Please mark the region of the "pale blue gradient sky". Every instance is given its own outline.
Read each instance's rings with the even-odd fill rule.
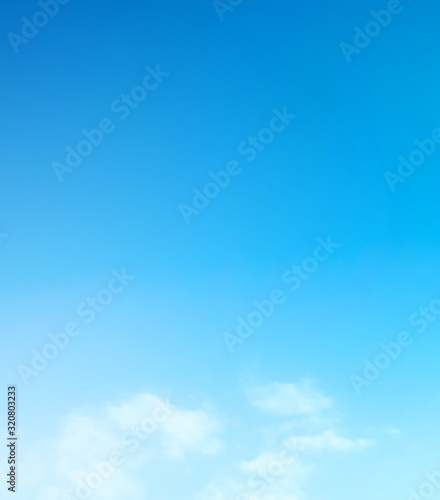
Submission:
[[[417,139],[425,139],[440,124],[438,23],[439,5],[433,1],[403,2],[404,10],[348,65],[338,45],[353,42],[355,25],[362,27],[371,19],[370,10],[386,7],[386,2],[316,2],[244,1],[221,22],[210,2],[158,2],[71,1],[15,55],[5,35],[21,31],[21,16],[31,16],[39,8],[34,1],[14,2],[1,18],[3,73],[1,82],[3,131],[0,232],[9,235],[0,245],[3,358],[0,369],[2,381],[18,383],[22,452],[44,439],[56,439],[64,418],[75,411],[95,412],[107,404],[119,405],[128,394],[153,393],[169,398],[181,408],[208,408],[222,423],[223,450],[215,457],[189,460],[183,499],[192,497],[236,462],[260,453],[266,442],[255,437],[261,426],[278,427],[277,418],[261,424],[243,395],[248,384],[293,383],[309,377],[335,402],[331,419],[340,435],[377,441],[365,452],[339,460],[325,456],[303,489],[307,499],[404,499],[428,469],[439,468],[437,322],[421,336],[412,329],[414,344],[359,397],[353,390],[348,376],[362,373],[364,358],[374,358],[383,342],[391,342],[408,325],[408,316],[440,296],[438,202],[440,148],[392,194],[383,176],[385,170],[397,171],[399,154],[407,158]],[[74,319],[77,305],[108,285],[112,270],[124,268],[136,278],[89,326],[82,322],[83,332],[27,386],[20,381],[16,365],[31,363],[31,349],[41,349],[52,334]],[[288,299],[232,356],[225,347],[221,334],[233,331],[237,316],[250,313],[253,301],[266,299],[275,287],[284,290]],[[81,140],[81,130],[94,128],[108,116],[117,128],[60,184],[50,165],[65,158],[65,147]],[[191,202],[193,188],[202,189],[212,171],[223,170],[229,160],[237,160],[244,169],[204,210],[186,225],[177,206]],[[293,265],[313,254],[317,238],[330,236],[342,246],[295,292],[290,292],[280,277]],[[146,66],[159,66],[170,75],[122,122],[111,110],[111,103],[143,80]],[[236,147],[269,123],[273,108],[284,108],[297,117],[249,164]],[[167,497],[160,483],[152,487],[156,498]],[[389,426],[401,430],[398,439],[381,430]],[[239,433],[236,425],[249,426],[249,433]],[[238,434],[241,449],[233,448]]]

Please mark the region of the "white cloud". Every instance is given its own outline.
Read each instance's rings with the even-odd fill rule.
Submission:
[[[327,450],[350,452],[356,452],[361,451],[375,442],[367,439],[359,439],[353,440],[337,436],[333,430],[327,430],[320,435],[310,436],[295,436],[288,439],[289,445],[300,452],[315,452]]]
[[[217,452],[220,446],[220,441],[214,436],[220,429],[219,421],[202,410],[193,410],[178,409],[154,395],[150,394],[141,394],[131,399],[118,407],[110,407],[108,411],[110,418],[117,422],[122,429],[131,429],[140,425],[144,421],[148,424],[151,419],[161,421],[157,428],[157,433],[160,437],[161,447],[165,454],[176,459],[183,459],[186,452],[194,451],[204,454],[213,454]]]
[[[118,424],[124,430],[140,424],[144,419],[154,416],[155,412],[160,412],[161,409],[172,413],[176,410],[170,403],[163,400],[157,396],[149,393],[142,393],[131,398],[119,406],[110,406],[108,409],[108,416]]]
[[[54,464],[54,471],[60,474],[74,475],[79,471],[90,467],[91,462],[104,456],[110,451],[118,447],[119,443],[117,438],[105,424],[108,422],[101,422],[100,419],[88,417],[84,415],[75,414],[67,417],[58,437],[53,443],[53,448],[57,458]]]
[[[281,450],[277,452],[273,451],[267,451],[262,453],[251,461],[243,461],[238,465],[243,471],[249,474],[271,474],[272,467],[275,470],[278,466],[281,471],[282,469],[282,474],[286,474],[292,477],[295,476],[302,476],[309,472],[310,468],[304,464],[301,460],[286,451]],[[280,462],[283,467],[279,467]]]
[[[231,468],[227,477],[210,483],[196,496],[196,500],[302,500],[312,471],[319,466],[320,452],[337,453],[359,452],[372,445],[373,441],[366,439],[350,439],[339,435],[331,428],[327,427],[329,420],[323,413],[332,406],[332,400],[321,392],[308,380],[302,380],[298,383],[274,383],[261,387],[253,387],[246,391],[252,406],[275,417],[301,417],[294,420],[285,420],[281,422],[277,418],[265,426],[263,434],[259,434],[267,439],[266,448],[253,458],[236,462]],[[292,435],[294,427],[303,426],[308,430],[304,435]],[[275,435],[280,444],[278,450],[273,444]]]
[[[395,437],[401,437],[402,433],[401,430],[398,429],[391,426],[388,426],[384,431],[387,435]]]
[[[78,485],[88,483],[97,463],[107,462],[110,453],[119,449],[125,459],[125,464],[113,468],[110,474],[86,497],[92,500],[117,500],[127,497],[133,500],[140,500],[165,491],[167,475],[203,470],[204,462],[190,462],[218,453],[221,448],[226,449],[218,436],[224,424],[204,409],[175,408],[154,394],[143,393],[129,397],[120,404],[101,408],[100,413],[83,412],[67,416],[56,438],[37,444],[22,472],[35,500],[71,500],[78,497],[77,491]],[[336,433],[332,424],[324,425],[321,413],[331,406],[331,399],[325,396],[308,381],[304,380],[296,384],[274,383],[248,391],[252,406],[268,413],[274,417],[267,425],[268,432],[261,434],[261,429],[249,426],[249,436],[261,441],[253,457],[231,457],[226,466],[226,472],[209,483],[194,497],[198,500],[301,500],[311,473],[319,464],[320,452],[360,452],[374,442],[366,439],[349,439]],[[298,427],[282,426],[297,419],[279,421],[279,417],[302,416],[308,425],[298,432]],[[138,446],[130,446],[122,437],[128,435],[131,441],[138,439]],[[241,448],[231,446],[229,452],[236,453],[240,449],[246,449],[247,442],[243,441]],[[140,432],[146,432],[153,429],[145,439],[138,438]],[[175,461],[185,460],[185,467]]]
[[[270,484],[253,474],[248,480],[248,482],[238,483],[239,482],[232,483],[224,480],[210,483],[202,490],[195,495],[195,500],[301,500],[305,497],[300,490],[296,481],[296,477],[287,475],[280,477],[274,482]]]
[[[99,416],[92,416],[86,413],[70,415],[66,417],[57,437],[36,445],[35,450],[31,450],[24,468],[28,486],[36,493],[37,500],[58,500],[75,498],[77,489],[81,483],[84,495],[97,500],[118,500],[124,497],[128,497],[133,500],[142,500],[150,483],[154,483],[154,474],[142,472],[142,481],[139,476],[144,464],[154,465],[157,460],[184,459],[187,453],[202,455],[216,453],[220,446],[220,441],[216,436],[220,429],[219,421],[202,410],[176,409],[153,394],[139,394],[127,400],[120,405],[107,407]],[[105,463],[112,469],[98,478],[100,482],[91,487],[92,476],[97,477],[95,465]],[[117,451],[121,453],[125,463],[112,467],[109,461],[110,454]],[[130,449],[121,438],[128,434],[132,440],[138,440],[138,447]],[[155,440],[148,434],[143,434],[144,439],[137,439],[138,432],[147,432],[150,428]],[[40,470],[39,474],[31,474],[31,470]]]
[[[176,411],[163,425],[164,438],[163,442],[166,450],[169,455],[175,458],[182,459],[186,451],[197,451],[203,454],[214,454],[220,449],[220,440],[214,436],[220,429],[220,422],[200,410],[195,411]]]
[[[118,470],[114,477],[112,477],[111,481],[105,482],[98,489],[92,490],[88,493],[88,489],[84,490],[86,497],[95,500],[119,500],[127,497],[131,500],[144,500],[146,493],[145,483],[143,484],[131,474]],[[76,493],[76,487],[68,486],[52,486],[42,487],[37,495],[36,500],[60,500],[64,498],[70,499],[71,498],[75,499],[79,498]]]
[[[124,498],[128,498],[131,500],[142,500],[146,498],[148,490],[146,482],[141,480],[133,475],[131,472],[127,472],[119,469],[110,482],[104,482],[102,486],[93,494],[93,500],[120,500]]]
[[[279,450],[271,450],[263,452],[251,460],[245,460],[237,463],[231,472],[231,476],[241,475],[241,480],[214,482],[209,484],[196,496],[196,500],[299,500],[305,497],[300,487],[317,465],[307,460],[311,452],[325,451],[352,452],[360,451],[373,442],[363,439],[352,440],[337,436],[333,430],[329,430],[315,436],[298,436],[285,440]]]
[[[283,417],[306,415],[314,415],[331,406],[332,402],[330,398],[324,396],[320,391],[316,389],[310,381],[302,379],[298,384],[288,383],[274,383],[261,387],[255,387],[247,390],[252,405],[268,413]]]
[[[230,494],[234,487],[230,484],[228,484],[212,482],[213,483],[208,484],[200,491],[195,495],[195,500],[230,500],[234,498],[234,496]]]

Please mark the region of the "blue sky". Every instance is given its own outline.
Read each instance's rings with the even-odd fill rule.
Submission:
[[[42,7],[36,2],[22,0],[11,5],[1,20],[3,70],[3,129],[0,236],[3,353],[0,371],[4,385],[17,385],[19,438],[18,498],[61,500],[78,478],[86,479],[93,461],[105,460],[111,450],[121,448],[120,436],[168,400],[174,409],[146,442],[89,497],[101,500],[168,498],[178,490],[181,499],[237,499],[242,487],[257,500],[406,499],[411,488],[422,498],[429,498],[425,474],[440,469],[437,415],[439,410],[436,299],[440,299],[438,209],[440,146],[432,137],[440,123],[438,91],[438,5],[433,1],[293,2],[244,1],[222,12],[220,4],[200,0],[188,6],[173,0],[153,3],[101,1],[58,4],[58,12],[26,42],[13,47],[7,33],[21,34],[24,17],[31,19]],[[357,394],[351,376],[364,377],[365,360],[374,360],[404,330],[413,341]],[[272,467],[286,441],[294,439],[303,448],[295,462],[260,491],[248,485],[249,477]],[[278,289],[284,298],[251,334],[228,351],[224,334],[237,335],[237,326]],[[74,148],[105,119],[111,120],[111,129],[76,168],[66,164],[66,147]],[[72,321],[81,331],[60,351],[40,371],[31,366],[34,358]],[[193,207],[194,197],[233,163],[236,173],[202,209]],[[382,9],[394,11],[365,48],[355,47],[356,26],[363,31]],[[421,140],[433,151],[403,177],[399,157],[408,160]],[[284,277],[293,267],[304,265],[314,267],[294,291]],[[422,334],[413,323],[423,314],[430,318]],[[349,62],[340,47],[343,42],[356,48]],[[96,297],[109,303],[86,315]],[[54,172],[54,161],[69,167],[62,175]],[[328,254],[320,242],[330,239],[336,247]],[[128,94],[127,113],[114,111]],[[312,260],[319,245],[323,261]],[[184,218],[181,205],[188,207],[192,216]]]

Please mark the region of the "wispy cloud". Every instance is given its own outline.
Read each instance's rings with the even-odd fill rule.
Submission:
[[[303,379],[296,383],[281,383],[277,382],[261,386],[254,384],[245,390],[252,407],[271,416],[272,421],[261,435],[261,429],[253,429],[262,441],[260,451],[252,457],[237,461],[231,466],[227,476],[216,478],[205,486],[196,497],[197,500],[300,500],[305,499],[305,492],[312,473],[319,465],[320,455],[324,453],[359,453],[374,444],[373,440],[362,438],[352,439],[342,436],[336,429],[321,427],[328,424],[327,412],[334,405],[332,399],[321,392],[311,381]],[[294,434],[295,427],[303,424],[307,422],[308,434]],[[277,447],[273,445],[275,435],[282,437]]]
[[[260,387],[254,387],[247,390],[251,404],[256,407],[265,412],[284,417],[292,416],[311,415],[316,414],[328,408],[332,405],[331,399],[325,396],[317,389],[316,389],[311,381],[304,379],[297,384],[291,383],[274,383]]]
[[[35,491],[37,500],[70,500],[79,499],[116,500],[128,496],[133,500],[141,500],[164,487],[164,476],[158,477],[154,470],[157,464],[162,471],[178,470],[185,459],[185,468],[193,466],[195,471],[210,457],[217,455],[231,460],[221,474],[214,474],[193,498],[200,500],[302,500],[312,473],[319,465],[320,455],[324,453],[360,453],[375,442],[364,438],[352,439],[345,437],[340,429],[322,428],[326,419],[316,419],[316,414],[326,413],[333,401],[309,381],[303,380],[297,383],[274,383],[245,390],[249,398],[249,409],[256,415],[263,411],[272,417],[268,426],[274,430],[280,428],[280,416],[285,423],[299,415],[309,421],[307,432],[295,432],[295,427],[283,427],[274,444],[273,433],[261,433],[261,428],[248,423],[248,433],[253,436],[252,453],[241,458],[237,457],[236,438],[228,437],[228,418],[221,419],[211,411],[200,408],[192,409],[177,407],[154,394],[144,393],[128,396],[120,403],[87,410],[66,416],[55,438],[37,444],[26,465],[26,470],[44,470],[51,478],[50,484],[38,473],[27,475],[27,484]],[[239,449],[246,450],[248,443],[245,438]]]
[[[295,436],[290,439],[292,446],[303,452],[317,452],[326,450],[352,452],[356,452],[361,451],[367,447],[374,444],[374,440],[364,439],[356,439],[354,440],[338,436],[334,430],[326,430],[321,434],[310,436]]]
[[[143,464],[152,464],[158,460],[181,460],[191,453],[197,455],[215,454],[222,444],[218,436],[221,428],[219,420],[200,409],[192,410],[177,408],[154,394],[143,393],[131,397],[119,405],[102,408],[98,416],[86,411],[66,416],[57,436],[42,443],[37,443],[34,451],[29,454],[25,468],[27,472],[27,485],[37,492],[36,500],[70,500],[81,497],[102,500],[117,500],[128,495],[133,500],[143,499],[150,485],[155,483],[154,475],[142,472],[142,480],[138,475]],[[40,474],[28,473],[41,467],[45,472],[43,484]],[[47,486],[47,477],[51,477],[51,483]],[[118,457],[114,462],[112,457]]]

